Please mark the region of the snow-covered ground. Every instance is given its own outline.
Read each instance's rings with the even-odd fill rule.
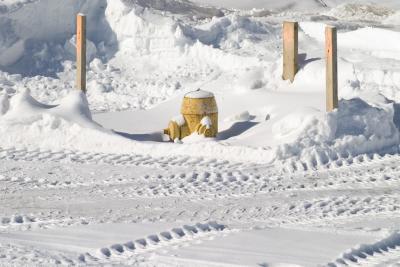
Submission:
[[[122,0],[7,0],[0,3],[0,265],[22,266],[77,265],[203,266],[397,266],[400,262],[400,153],[400,3],[396,1],[294,1]],[[219,112],[219,135],[213,139],[191,136],[176,143],[168,142],[162,131],[179,112],[183,95],[198,88],[212,92],[216,96]],[[338,28],[340,109],[330,113],[325,113],[324,25],[333,25]],[[75,63],[75,15],[82,11],[88,15],[88,90],[86,95],[74,89]],[[299,71],[293,84],[282,80],[282,23],[285,19],[299,21]]]

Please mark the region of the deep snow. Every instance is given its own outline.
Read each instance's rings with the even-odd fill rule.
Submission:
[[[105,7],[103,18],[95,17],[89,12],[89,23],[105,27],[102,33],[89,27],[89,49],[88,98],[92,109],[109,110],[151,106],[163,99],[173,97],[169,104],[156,108],[160,119],[138,123],[133,112],[130,124],[122,129],[114,126],[121,116],[117,112],[111,120],[108,114],[94,114],[106,128],[113,128],[125,137],[137,134],[149,134],[147,141],[163,141],[161,131],[169,120],[178,116],[180,100],[184,93],[199,87],[214,92],[220,107],[221,133],[217,141],[204,143],[200,153],[196,144],[183,146],[163,144],[144,144],[124,139],[110,132],[86,130],[86,125],[73,126],[83,128],[69,133],[70,125],[80,121],[70,120],[62,130],[53,123],[41,122],[41,118],[27,119],[27,125],[4,126],[3,147],[15,146],[15,139],[19,145],[53,150],[70,149],[89,151],[93,148],[100,152],[125,153],[134,152],[157,155],[178,154],[212,156],[218,151],[222,158],[239,161],[247,160],[267,163],[279,160],[300,161],[308,168],[327,164],[334,160],[367,153],[383,153],[396,151],[399,144],[397,106],[391,102],[397,100],[397,65],[398,49],[395,41],[398,36],[396,30],[341,23],[328,17],[319,19],[323,21],[327,19],[341,29],[338,36],[340,53],[339,66],[341,110],[325,116],[323,107],[324,89],[323,32],[324,22],[301,22],[300,42],[301,49],[300,70],[293,85],[281,81],[280,25],[282,20],[278,15],[259,17],[242,16],[234,13],[222,17],[202,18],[196,25],[192,13],[183,11],[179,18],[162,12],[156,2],[144,6],[139,2],[125,2],[117,0],[107,4],[99,1],[92,9],[85,1],[80,6],[80,10],[92,10],[97,14]],[[10,87],[2,90],[11,96],[22,90],[14,87],[27,87],[38,100],[48,104],[56,104],[73,89],[74,67],[66,54],[73,54],[73,33],[56,25],[38,37],[45,46],[56,40],[50,33],[58,32],[67,38],[58,58],[49,52],[26,61],[32,52],[27,44],[16,63],[7,63],[5,69],[16,68],[21,71],[20,64],[27,65],[33,59],[36,63],[32,71],[52,75],[39,62],[56,60],[65,67],[58,79],[39,76],[32,77],[4,74]],[[359,5],[362,19],[390,18],[396,12],[390,8]],[[354,5],[341,6],[324,12],[333,16],[345,7],[351,8],[354,18],[360,19]],[[22,6],[13,18],[22,26],[25,22],[17,14],[25,12]],[[389,46],[374,41],[371,36],[388,39]],[[15,103],[11,108],[24,113],[24,103]],[[30,36],[22,31],[16,31],[11,34],[22,36],[29,42]],[[53,135],[49,140],[38,141],[41,135]],[[245,119],[236,117],[245,112],[249,114]],[[49,126],[37,131],[36,124]],[[287,105],[275,105],[284,99]],[[22,136],[18,127],[25,127]],[[65,1],[64,5],[71,9],[71,5]],[[150,112],[139,115],[146,118]],[[168,6],[175,7],[173,0]],[[54,8],[61,8],[58,2]]]
[[[279,266],[289,264],[341,266],[353,262],[386,266],[399,262],[398,214],[399,206],[398,178],[400,75],[400,6],[398,1],[381,1],[377,3],[336,1],[237,1],[113,0],[80,1],[42,0],[23,1],[12,0],[0,2],[0,191],[0,233],[0,259],[0,264],[84,264],[218,266],[225,264],[257,264],[263,266]],[[214,140],[192,134],[181,142],[168,142],[162,132],[170,120],[181,122],[180,109],[182,97],[198,88],[212,92],[218,103],[220,133]],[[324,112],[325,95],[324,28],[326,24],[338,26],[340,108],[330,113]],[[88,95],[74,89],[74,17],[77,12],[88,13]],[[300,40],[299,71],[293,84],[282,81],[281,25],[283,20],[300,21]],[[120,235],[120,228],[130,230],[133,236]],[[278,239],[275,247],[259,248]],[[200,97],[210,96],[200,92],[190,93]],[[63,233],[66,227],[75,239]],[[108,239],[102,230],[116,236]],[[296,246],[300,239],[305,241],[305,246]],[[216,229],[214,220],[225,227]],[[321,245],[324,253],[317,254]],[[238,255],[228,259],[228,254]]]

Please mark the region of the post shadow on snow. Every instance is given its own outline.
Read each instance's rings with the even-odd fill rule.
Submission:
[[[308,64],[315,61],[320,60],[322,59],[320,57],[312,58],[307,58],[307,54],[306,53],[302,53],[298,55],[298,66],[299,70],[302,69]]]
[[[245,132],[251,128],[260,123],[258,122],[246,121],[242,121],[240,122],[236,122],[228,129],[218,133],[216,140],[225,140],[235,136],[237,136]]]
[[[394,112],[393,121],[397,129],[400,131],[400,103],[393,103]]]

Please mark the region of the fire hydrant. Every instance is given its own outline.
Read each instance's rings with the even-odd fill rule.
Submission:
[[[187,93],[184,97],[181,109],[181,115],[174,118],[169,122],[168,128],[164,130],[164,134],[169,135],[171,140],[181,139],[194,133],[208,137],[216,137],[218,133],[218,110],[215,98],[212,93],[198,89],[195,91]]]

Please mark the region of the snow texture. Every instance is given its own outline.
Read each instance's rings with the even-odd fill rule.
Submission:
[[[314,1],[230,0],[4,0],[0,5],[0,265],[29,266],[35,265],[188,266],[256,265],[261,266],[336,266],[359,265],[396,266],[400,261],[399,225],[400,79],[400,5],[398,0],[367,1],[323,0]],[[184,96],[196,98],[215,97],[218,104],[218,137],[209,139],[195,133],[181,140],[165,141],[162,131],[171,119],[181,126],[185,119],[178,114]],[[325,113],[325,78],[324,29],[327,24],[338,28],[338,65],[339,109]],[[282,80],[282,24],[284,20],[299,21],[299,69],[293,84]],[[87,94],[75,89],[75,17],[79,12],[87,15]],[[211,119],[205,116],[201,123],[210,128]]]

